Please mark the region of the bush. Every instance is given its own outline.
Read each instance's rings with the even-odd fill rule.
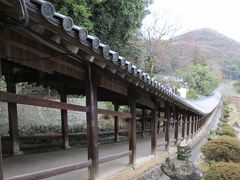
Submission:
[[[204,175],[204,180],[236,180],[240,178],[240,164],[234,163],[228,163],[220,162],[218,163],[214,163]]]
[[[234,129],[232,128],[222,128],[222,135],[227,135],[232,137],[236,137],[236,133]]]
[[[230,110],[226,107],[224,107],[223,110],[223,114],[224,118],[228,118],[229,116]]]
[[[228,123],[224,122],[221,126],[222,127],[230,127],[232,126]]]
[[[234,127],[233,129],[231,125],[227,123],[223,123],[222,128],[222,135],[227,135],[232,137],[236,137],[236,133]]]
[[[187,98],[190,99],[197,99],[198,97],[198,96],[195,90],[192,89],[188,91],[186,95]]]
[[[233,86],[234,86],[236,92],[240,94],[240,81],[236,81],[238,82],[235,82]]]
[[[210,141],[201,147],[201,151],[205,157],[207,161],[224,161],[228,162],[231,161],[236,162],[240,162],[240,158],[239,160],[240,154],[240,141],[235,138],[228,136],[222,136],[218,138]]]

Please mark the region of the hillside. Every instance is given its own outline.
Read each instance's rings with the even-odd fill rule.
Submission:
[[[218,73],[221,72],[225,72],[226,77],[234,79],[239,78],[240,74],[240,43],[221,34],[216,31],[209,29],[199,29],[187,33],[182,35],[177,36],[171,39],[168,44],[165,50],[166,54],[170,58],[170,62],[174,69],[182,69],[187,65],[192,62],[196,62],[206,64],[208,64],[213,71]]]

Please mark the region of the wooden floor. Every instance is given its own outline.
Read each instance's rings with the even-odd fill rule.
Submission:
[[[87,160],[87,149],[85,148],[73,147],[72,149],[55,151],[43,153],[30,154],[15,156],[8,157],[3,159],[4,167],[4,178],[22,174],[46,169],[69,164],[76,163]],[[119,159],[101,164],[100,165],[100,178],[103,179],[107,176],[111,175],[122,170],[126,169],[129,161],[127,156]],[[121,142],[100,145],[99,152],[99,157],[107,156],[113,154],[123,152],[128,150],[128,141],[123,141]],[[151,141],[150,137],[146,137],[137,139],[137,160],[150,155],[151,153]],[[87,168],[79,170],[69,173],[62,175],[57,176],[47,179],[72,179],[70,180],[79,179],[87,179]],[[158,134],[158,143],[159,143],[164,141],[164,135],[162,132]],[[164,146],[157,148],[158,151],[164,151]],[[169,139],[173,139],[173,129],[171,129],[171,138]]]

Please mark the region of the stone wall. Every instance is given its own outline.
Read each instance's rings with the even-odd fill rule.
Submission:
[[[18,109],[18,119],[19,129],[20,135],[36,135],[41,132],[43,133],[47,132],[51,134],[52,133],[56,133],[61,132],[61,121],[60,110],[42,107],[33,106],[25,105],[21,105],[17,105]],[[68,111],[68,119],[69,129],[73,129],[72,131],[76,130],[76,132],[86,129],[86,113],[82,112]],[[0,134],[4,136],[7,135],[9,130],[8,123],[7,103],[0,102]],[[68,98],[68,103],[81,105],[86,106],[85,98]],[[105,103],[99,103],[99,108],[106,108]]]

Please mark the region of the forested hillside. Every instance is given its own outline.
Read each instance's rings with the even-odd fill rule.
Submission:
[[[171,67],[172,65],[173,70],[185,68],[187,64],[193,63],[197,63],[209,65],[210,69],[217,73],[224,72],[226,78],[236,79],[240,78],[240,43],[229,38],[221,34],[216,31],[209,29],[198,29],[200,30],[195,30],[179,36],[172,38],[168,43],[165,50],[166,54],[170,61]]]

